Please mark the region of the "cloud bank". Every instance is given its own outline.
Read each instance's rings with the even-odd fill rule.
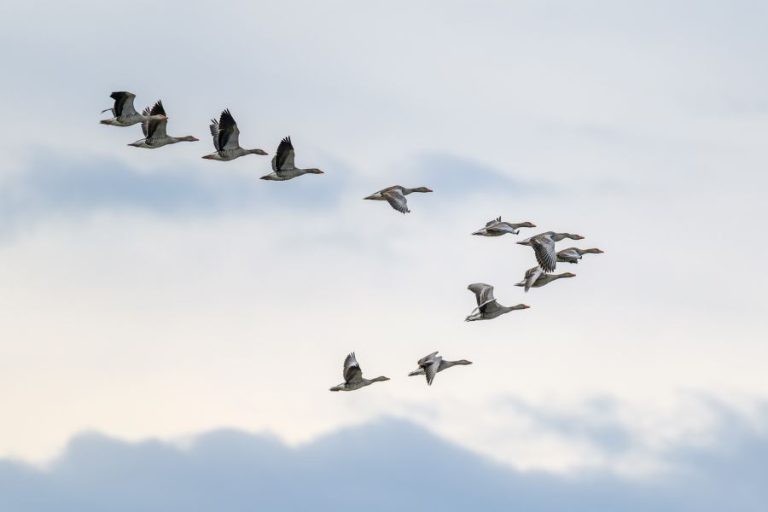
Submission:
[[[11,461],[0,462],[0,487],[5,509],[13,512],[196,511],[308,510],[334,511],[352,507],[373,511],[398,510],[504,510],[596,512],[707,511],[762,512],[768,493],[763,481],[768,455],[768,440],[743,428],[731,428],[719,446],[684,450],[671,455],[676,470],[658,479],[633,481],[598,472],[576,476],[539,472],[520,472],[501,466],[437,437],[406,421],[382,419],[368,424],[336,432],[294,449],[267,435],[255,435],[233,430],[218,430],[198,436],[186,448],[153,440],[130,445],[92,432],[78,435],[70,442],[64,454],[47,469],[39,470]]]

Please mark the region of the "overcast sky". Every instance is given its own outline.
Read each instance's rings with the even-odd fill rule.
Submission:
[[[383,417],[396,417],[511,470],[568,474],[595,470],[624,479],[655,478],[670,470],[669,453],[718,446],[724,422],[733,417],[759,440],[766,434],[768,300],[759,258],[768,248],[763,232],[768,100],[766,6],[759,2],[412,2],[147,2],[12,2],[0,5],[0,86],[5,122],[0,127],[0,408],[0,456],[44,465],[57,458],[72,435],[88,429],[128,442],[157,437],[173,445],[201,432],[224,427],[270,434],[293,446]],[[606,253],[560,269],[578,276],[526,294],[514,285],[535,262],[531,249],[515,245],[516,237],[485,239],[468,235],[499,214],[507,220],[584,235],[581,247],[601,247]],[[149,151],[126,146],[140,137],[140,129],[98,125],[113,89],[134,91],[138,108],[162,99],[170,119],[168,132],[202,139]],[[212,151],[207,122],[229,107],[240,125],[242,146],[264,148],[270,157],[248,156],[227,164],[199,158]],[[463,323],[475,304],[465,285],[479,281],[494,284],[500,303],[532,305],[491,322]],[[281,137],[292,135],[298,165],[326,171],[284,183],[260,181]],[[406,376],[418,358],[434,350],[476,363],[440,374],[432,387]],[[343,356],[354,349],[365,373],[393,379],[348,395],[327,392],[340,381]],[[433,188],[435,193],[410,196],[408,216],[361,197],[395,183]]]

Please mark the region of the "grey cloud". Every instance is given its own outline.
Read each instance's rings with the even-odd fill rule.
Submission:
[[[344,171],[329,172],[318,179],[295,180],[289,183],[267,183],[259,179],[269,164],[254,165],[253,177],[230,172],[220,164],[214,172],[206,172],[195,166],[184,167],[178,166],[155,169],[149,172],[140,171],[122,163],[108,159],[76,161],[66,160],[52,155],[34,160],[25,170],[8,178],[0,191],[0,212],[6,228],[44,219],[80,215],[103,210],[113,211],[130,210],[151,212],[161,215],[206,215],[235,210],[256,210],[267,207],[274,209],[311,209],[332,207],[347,184]]]
[[[226,164],[214,163],[216,172],[207,172],[198,166],[183,167],[177,164],[143,172],[117,160],[88,158],[81,161],[63,158],[58,155],[40,151],[44,155],[31,161],[23,171],[8,177],[0,191],[0,228],[18,227],[32,221],[82,215],[97,211],[138,211],[168,216],[179,215],[211,215],[227,211],[268,209],[303,210],[327,210],[335,206],[345,194],[361,198],[372,190],[353,170],[331,155],[324,156],[327,172],[321,177],[309,177],[285,183],[266,183],[258,179],[270,165],[266,162],[255,163],[252,177],[229,171]],[[513,195],[535,192],[537,185],[506,177],[490,167],[452,155],[433,154],[415,158],[414,180],[433,187],[442,197],[484,190],[504,190]]]
[[[452,194],[466,194],[481,191],[503,190],[510,195],[520,195],[541,192],[545,190],[544,183],[534,182],[513,177],[508,173],[481,162],[460,156],[441,153],[426,153],[414,158],[413,171],[414,179],[421,180],[428,186],[432,187],[441,193]],[[548,193],[553,191],[547,187]]]
[[[166,511],[338,510],[353,506],[367,510],[501,510],[613,512],[682,511],[763,511],[768,492],[763,482],[768,439],[742,429],[715,447],[683,450],[675,454],[675,464],[687,470],[655,480],[628,481],[606,473],[593,472],[563,476],[541,472],[521,472],[504,467],[436,437],[407,422],[385,418],[370,424],[338,431],[299,448],[289,448],[270,436],[223,430],[201,435],[186,450],[158,441],[128,444],[96,434],[82,434],[73,439],[62,456],[47,470],[38,471],[11,461],[0,462],[0,494],[13,512]]]
[[[607,452],[620,452],[629,449],[632,444],[631,432],[618,421],[615,413],[616,403],[611,397],[599,397],[584,403],[580,411],[569,411],[565,412],[535,406],[514,397],[506,397],[500,401],[501,405],[532,421],[536,428],[545,431],[551,431],[568,438],[584,440]]]

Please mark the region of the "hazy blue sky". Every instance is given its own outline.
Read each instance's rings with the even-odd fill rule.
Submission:
[[[607,486],[654,498],[644,510],[679,510],[701,478],[714,488],[727,488],[732,474],[764,469],[762,460],[739,455],[767,449],[768,278],[756,261],[768,248],[763,232],[768,103],[768,7],[759,2],[640,2],[556,1],[412,2],[54,2],[0,3],[0,93],[6,120],[0,127],[0,404],[0,456],[10,461],[0,472],[0,488],[19,478],[35,487],[87,481],[91,462],[117,449],[150,465],[160,450],[191,480],[215,477],[188,467],[200,447],[189,439],[220,427],[274,437],[267,458],[298,447],[296,464],[325,438],[343,445],[340,429],[375,444],[377,431],[407,448],[423,438],[475,463],[529,497],[528,510],[559,508],[525,483],[548,482],[576,502],[597,496],[614,511]],[[587,237],[578,245],[607,251],[566,269],[578,276],[526,294],[514,285],[535,260],[513,237],[482,239],[468,234],[497,215]],[[228,106],[240,124],[242,145],[273,151],[282,136],[292,135],[298,164],[327,172],[284,183],[262,182],[271,157],[248,156],[227,164],[199,158],[212,150],[207,121]],[[146,152],[125,145],[140,138],[140,129],[99,126],[111,90],[135,91],[137,108],[162,99],[170,117],[168,132],[202,139]],[[465,286],[476,281],[493,283],[500,302],[533,306],[491,322],[463,323],[475,302]],[[438,348],[449,359],[469,358],[476,364],[441,374],[431,388],[405,376],[418,358]],[[326,391],[340,381],[343,356],[354,349],[365,372],[394,380],[347,395]],[[436,193],[411,198],[407,217],[361,197],[394,183],[431,186]],[[736,510],[753,510],[768,497],[754,485]],[[499,507],[511,502],[502,482],[488,491]],[[80,438],[64,452],[70,438],[87,430],[121,441]],[[377,466],[380,453],[371,448],[357,462]],[[301,472],[314,490],[328,478]],[[398,468],[412,460],[401,454],[382,466]],[[74,502],[72,510],[103,510],[102,505]],[[242,468],[224,453],[226,475]],[[127,492],[104,481],[103,494]],[[682,472],[666,491],[657,485]],[[379,489],[401,489],[394,477]],[[594,478],[587,487],[570,486],[581,478]],[[133,442],[160,439],[146,450]],[[333,501],[345,492],[336,482]]]

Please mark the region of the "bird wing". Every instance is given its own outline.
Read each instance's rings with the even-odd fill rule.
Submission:
[[[272,169],[276,172],[295,168],[294,161],[294,157],[295,155],[293,146],[290,137],[286,137],[281,140],[275,155],[272,160]]]
[[[492,232],[505,233],[515,234],[516,232],[515,228],[511,224],[504,222],[499,221],[499,222],[494,223],[494,225],[487,227],[487,230]]]
[[[213,139],[213,143],[216,150],[221,151],[219,143],[219,122],[215,119],[211,119],[211,123],[209,126],[211,135]]]
[[[548,236],[538,236],[531,239],[531,244],[534,250],[537,261],[542,269],[547,272],[551,272],[555,270],[556,266],[556,260],[555,243],[553,239]]]
[[[141,122],[141,128],[144,136],[146,139],[148,132],[149,117],[150,115],[151,109],[150,107],[146,107],[142,112],[142,114],[146,119]]]
[[[472,283],[467,288],[475,294],[478,307],[495,300],[493,292],[494,289],[493,286],[483,283]]]
[[[525,278],[525,283],[524,288],[527,293],[531,287],[543,273],[542,269],[538,265],[526,271]]]
[[[439,351],[436,351],[418,360],[417,364],[418,366],[422,366],[432,360],[437,355]]]
[[[218,147],[217,145],[218,151],[231,150],[239,147],[239,130],[235,121],[228,108],[221,113],[218,125]]]
[[[563,258],[569,258],[573,259],[574,258],[578,259],[581,256],[577,248],[568,248],[557,252],[556,256],[559,262]]]
[[[387,191],[382,193],[382,195],[392,208],[402,213],[409,213],[410,211],[407,206],[407,199],[401,192],[396,189],[391,189]]]
[[[438,356],[431,360],[428,365],[423,366],[425,372],[426,378],[428,385],[431,385],[435,377],[436,373],[438,373],[439,367],[443,357]]]
[[[344,363],[344,367],[343,371],[344,379],[346,383],[351,383],[358,382],[362,380],[362,371],[356,359],[354,351],[346,357]]]
[[[496,217],[498,218],[486,222],[485,226],[488,227],[489,227],[496,224],[501,222],[501,217]]]
[[[115,91],[110,96],[115,102],[113,109],[113,113],[115,117],[127,116],[136,114],[133,102],[135,95],[132,93],[124,91]]]
[[[167,137],[166,129],[167,123],[167,119],[148,119],[145,136],[148,139],[158,139]],[[150,111],[151,116],[159,115],[166,116],[162,103],[159,99],[153,106]]]

